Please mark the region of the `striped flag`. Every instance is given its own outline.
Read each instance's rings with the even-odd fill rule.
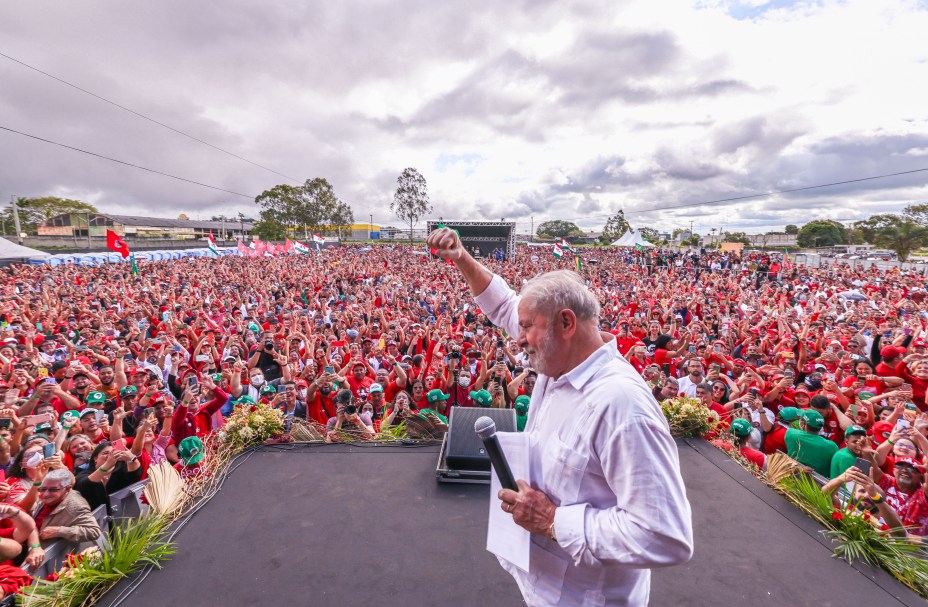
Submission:
[[[563,250],[559,243],[555,243],[553,249],[553,254],[555,258],[559,260],[562,258],[563,254]]]
[[[325,241],[325,239],[319,235],[315,233],[312,234],[313,242],[319,245],[324,245]]]
[[[582,262],[580,257],[579,256],[575,256],[576,268],[578,272],[582,272]]]
[[[218,256],[219,255],[219,251],[214,239],[212,232],[208,233],[208,248],[210,251]]]
[[[297,240],[293,241],[293,250],[301,254],[307,255],[310,253],[310,249],[304,244]]]
[[[576,254],[576,252],[563,237],[562,237],[560,245],[562,249],[570,252],[574,254]]]

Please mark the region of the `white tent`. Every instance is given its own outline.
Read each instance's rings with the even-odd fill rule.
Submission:
[[[34,249],[19,245],[4,238],[0,238],[0,263],[22,262],[33,261],[43,261],[49,258],[50,254]]]
[[[611,246],[626,247],[634,247],[639,245],[645,247],[653,247],[654,245],[643,238],[637,230],[631,229],[620,238],[611,244]]]

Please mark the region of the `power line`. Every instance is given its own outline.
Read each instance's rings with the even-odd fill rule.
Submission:
[[[63,79],[1,52],[0,56],[84,93],[102,101],[169,130],[183,136],[243,161],[297,183],[301,183],[301,181],[222,148],[141,113]]]
[[[911,170],[828,183],[773,191],[712,200],[663,206],[645,209],[626,211],[626,214],[641,213],[709,205],[770,196],[848,184],[880,179],[928,171],[928,167]],[[569,221],[601,217],[611,217],[614,213],[590,215],[572,218],[563,218],[560,220]],[[527,224],[527,221],[517,223]]]
[[[64,144],[16,130],[0,125],[0,130],[6,131],[47,143],[61,147],[134,168],[174,179],[250,199],[254,199],[256,197],[226,189],[170,174],[99,154]]]

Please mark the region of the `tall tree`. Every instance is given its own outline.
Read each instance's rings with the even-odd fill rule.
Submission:
[[[902,215],[905,220],[913,222],[919,225],[928,227],[928,203],[910,205],[903,209]]]
[[[413,237],[413,228],[420,218],[432,212],[433,208],[429,203],[426,179],[414,168],[408,167],[397,177],[397,187],[390,208],[392,212],[409,226],[409,240],[411,244]]]
[[[900,261],[906,261],[912,252],[924,247],[928,246],[928,228],[912,221],[900,221],[895,225],[885,226],[877,232],[873,244],[894,251]]]
[[[609,244],[620,238],[632,228],[624,216],[624,210],[620,209],[613,215],[608,218],[602,233],[601,240],[604,244]]]
[[[653,244],[660,245],[662,242],[659,236],[659,232],[655,229],[650,227],[643,227],[638,230],[643,239]]]
[[[734,232],[734,233],[725,231],[722,237],[723,242],[736,243],[741,243],[745,245],[750,245],[751,241],[744,232]]]
[[[302,229],[304,239],[308,237],[310,232],[333,232],[353,223],[353,213],[349,205],[337,197],[331,184],[324,178],[314,178],[297,187],[285,184],[278,185],[258,195],[255,200],[262,208],[261,216],[263,221],[273,221],[292,231]]]
[[[262,211],[260,220],[254,223],[253,227],[252,234],[257,236],[261,239],[267,241],[275,241],[284,240],[288,235],[287,227],[272,218],[270,212]]]
[[[575,223],[561,220],[552,220],[541,223],[536,230],[536,234],[541,237],[554,238],[566,238],[570,236],[579,235],[583,233]]]
[[[75,213],[82,214],[99,212],[94,205],[77,200],[52,197],[28,198],[21,197],[16,199],[17,206],[19,210],[21,232],[35,235],[38,225],[55,216],[68,213]],[[7,226],[14,225],[13,220],[12,205],[3,212],[2,222]]]
[[[846,235],[844,226],[837,222],[830,220],[816,220],[803,225],[798,232],[797,242],[800,247],[827,247],[844,243]]]
[[[786,225],[784,230],[785,234],[791,235],[795,235],[799,233],[799,228],[797,225],[793,224],[790,224]]]

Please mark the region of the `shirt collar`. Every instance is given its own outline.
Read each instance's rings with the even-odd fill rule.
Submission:
[[[570,383],[573,388],[579,391],[609,359],[619,356],[615,336],[609,333],[599,332],[604,339],[605,343],[580,364],[570,371],[562,376],[563,379]]]

